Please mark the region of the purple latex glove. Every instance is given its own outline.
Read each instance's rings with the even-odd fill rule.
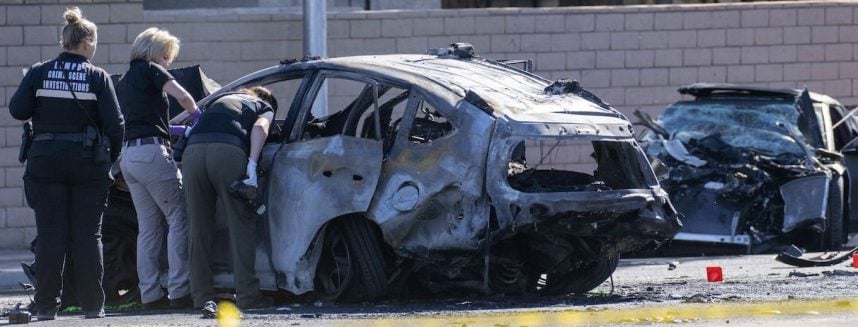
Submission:
[[[171,136],[180,136],[184,134],[187,128],[187,126],[183,125],[170,125],[169,128],[169,132]]]
[[[201,110],[198,108],[196,108],[194,112],[190,114],[191,120],[191,126],[196,125],[201,115]]]

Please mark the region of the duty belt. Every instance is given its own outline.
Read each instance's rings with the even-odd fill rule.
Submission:
[[[33,136],[33,141],[46,141],[53,140],[60,141],[79,142],[83,142],[84,137],[83,133],[38,133]]]
[[[130,140],[125,142],[125,146],[128,147],[134,146],[151,144],[168,145],[168,142],[164,139],[160,137],[146,137]]]

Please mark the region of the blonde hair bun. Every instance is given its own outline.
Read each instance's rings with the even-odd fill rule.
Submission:
[[[83,18],[83,16],[81,10],[77,7],[73,7],[71,8],[67,8],[67,9],[63,15],[63,16],[66,21],[68,25],[74,25],[80,23]]]

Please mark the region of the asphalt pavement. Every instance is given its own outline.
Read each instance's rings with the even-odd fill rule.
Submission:
[[[29,282],[22,270],[20,263],[23,262],[31,262],[33,259],[33,254],[28,250],[21,249],[23,250],[0,250],[0,293],[21,292],[23,288],[17,283],[22,282]]]

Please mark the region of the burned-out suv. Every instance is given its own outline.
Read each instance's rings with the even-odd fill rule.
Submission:
[[[764,252],[794,243],[810,249],[825,250],[837,249],[845,243],[850,215],[854,215],[849,206],[855,200],[857,157],[854,140],[858,133],[858,120],[840,103],[827,96],[802,90],[765,88],[727,84],[711,84],[699,83],[681,87],[678,92],[693,98],[672,104],[654,121],[643,115],[639,115],[650,130],[642,137],[642,143],[648,154],[662,160],[669,169],[669,178],[662,181],[678,211],[683,214],[684,229],[674,239],[684,242],[736,245],[750,252]]]
[[[386,55],[285,61],[234,81],[199,102],[202,109],[221,94],[245,86],[264,85],[272,89],[281,104],[260,161],[260,183],[268,211],[257,220],[262,241],[257,246],[256,269],[262,288],[346,301],[371,300],[382,295],[457,290],[514,293],[536,292],[551,293],[586,292],[604,282],[616,268],[620,254],[668,240],[681,226],[666,194],[661,188],[644,153],[633,138],[631,122],[574,81],[551,82],[502,62],[479,58],[467,44],[457,44],[426,55]],[[216,287],[232,288],[227,229],[218,216],[214,263]],[[184,113],[173,119],[181,123]]]

